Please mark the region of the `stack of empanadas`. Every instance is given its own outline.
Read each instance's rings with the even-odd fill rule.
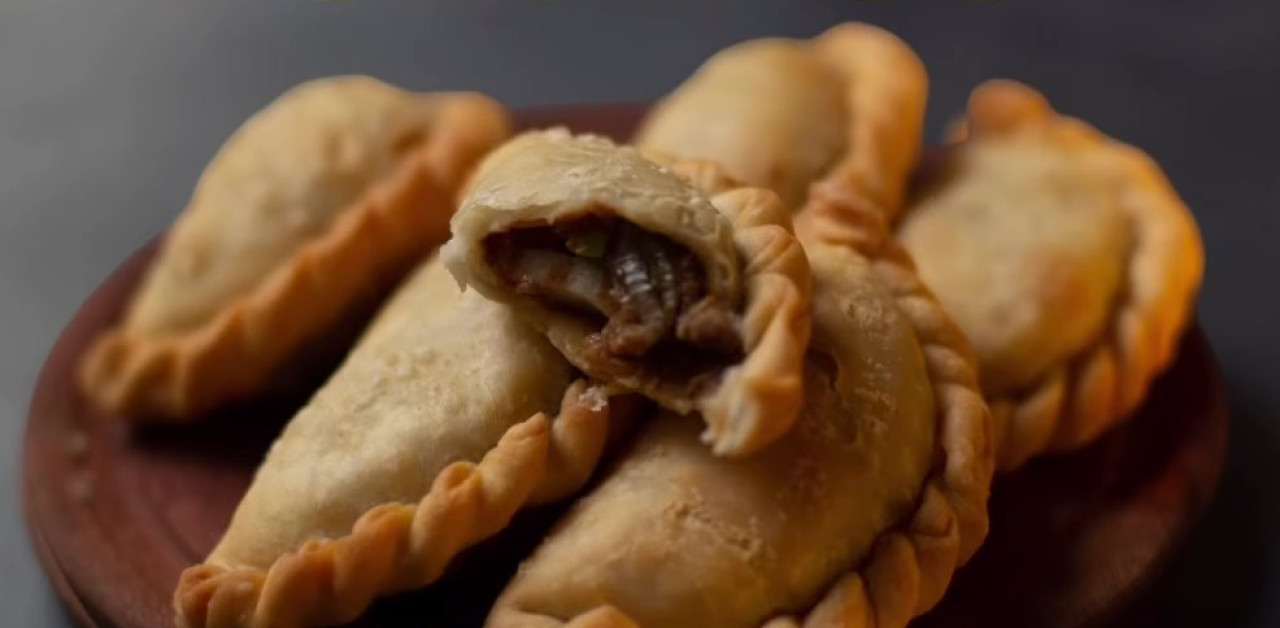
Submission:
[[[803,200],[795,228],[802,241],[825,237],[858,247],[887,224],[918,263],[920,274],[976,347],[983,389],[992,407],[1000,468],[1012,470],[1036,454],[1079,448],[1137,409],[1152,379],[1171,363],[1177,342],[1188,322],[1203,272],[1203,249],[1194,219],[1153,161],[1135,148],[1111,140],[1083,122],[1056,114],[1037,91],[1010,81],[990,81],[973,91],[967,118],[954,127],[951,140],[908,196],[908,175],[919,156],[927,80],[921,61],[897,37],[871,26],[846,23],[810,41],[764,40],[744,43],[719,53],[653,111],[636,138],[642,149],[666,155],[714,160],[748,181]],[[786,90],[787,96],[765,100],[746,95]],[[844,108],[819,105],[844,92]]]
[[[223,539],[205,564],[185,573],[176,598],[180,618],[189,625],[224,625],[227,617],[250,617],[261,626],[332,624],[352,620],[377,596],[422,587],[435,580],[458,551],[501,530],[521,505],[565,498],[585,484],[601,455],[609,431],[640,409],[628,401],[630,388],[586,370],[579,376],[546,339],[559,337],[522,322],[511,308],[459,288],[433,258],[396,295],[343,365],[292,422],[270,452]],[[804,256],[786,227],[790,220],[770,192],[733,188],[712,196],[681,177],[605,140],[550,132],[519,137],[489,157],[476,178],[459,219],[483,209],[583,219],[582,208],[610,213],[620,229],[635,228],[669,249],[700,237],[710,244],[685,268],[701,291],[689,306],[723,295],[718,312],[738,340],[733,350],[708,355],[700,376],[734,389],[740,399],[754,395],[794,413],[800,390],[800,355],[808,341],[809,272]],[[638,205],[677,208],[702,220],[654,224],[662,233],[630,221],[623,210]],[[751,407],[726,417],[754,428],[762,410]],[[564,293],[585,281],[556,271],[566,282],[550,294]],[[659,343],[679,343],[673,322]],[[579,173],[583,185],[562,185],[571,169]],[[571,324],[578,309],[549,324]],[[537,265],[532,272],[535,280],[552,265]],[[693,345],[664,350],[702,351]]]
[[[309,346],[328,341],[340,319],[383,286],[401,283],[340,366],[289,423],[262,464],[221,541],[203,563],[184,571],[174,596],[178,625],[189,627],[298,627],[342,624],[358,618],[376,598],[431,586],[461,552],[508,529],[519,509],[562,503],[563,518],[521,566],[488,615],[491,628],[608,627],[678,628],[901,627],[934,606],[987,535],[987,500],[994,469],[1084,444],[1136,408],[1184,329],[1204,263],[1193,220],[1149,158],[1051,110],[1031,89],[999,81],[978,88],[955,140],[914,189],[909,184],[921,152],[928,75],[908,45],[876,27],[848,23],[808,41],[760,40],[722,51],[650,113],[631,147],[562,129],[530,131],[511,139],[504,109],[479,95],[407,93],[367,78],[326,79],[298,87],[244,125],[212,163],[119,326],[99,340],[84,361],[84,390],[105,409],[128,418],[198,418],[222,403],[262,393]]]

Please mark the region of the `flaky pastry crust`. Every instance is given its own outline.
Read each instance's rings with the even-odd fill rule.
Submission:
[[[987,505],[994,468],[993,420],[978,385],[977,360],[965,337],[918,276],[910,256],[884,228],[880,211],[854,218],[863,197],[830,182],[815,189],[805,210],[821,216],[845,216],[841,228],[813,234],[805,246],[831,245],[851,248],[871,259],[878,278],[892,291],[900,308],[914,326],[925,353],[938,411],[938,440],[943,460],[929,477],[913,516],[898,530],[881,537],[863,567],[838,581],[815,608],[802,618],[781,617],[767,624],[767,628],[834,626],[842,628],[897,628],[933,608],[941,600],[955,571],[969,561],[985,539],[989,528]]]
[[[599,461],[607,437],[617,436],[639,406],[632,396],[617,397],[609,387],[583,383],[553,347],[506,308],[473,292],[462,292],[437,258],[421,264],[382,309],[345,361],[289,423],[271,447],[217,545],[199,567],[190,568],[173,596],[180,624],[196,626],[294,626],[344,623],[378,595],[423,586],[435,579],[457,552],[505,527],[518,507],[564,499],[581,488]]]
[[[323,197],[329,190],[351,185],[353,181],[290,180],[280,158],[271,163],[286,172],[264,172],[249,167],[265,151],[287,150],[293,137],[310,162],[333,171],[364,166],[342,160],[374,160],[360,151],[407,151],[386,175],[372,181],[315,236],[300,242],[269,267],[246,272],[256,281],[245,291],[229,291],[200,305],[184,306],[158,293],[166,288],[149,281],[135,298],[124,323],[99,337],[84,358],[80,373],[81,387],[95,404],[114,415],[140,420],[189,420],[225,402],[252,394],[295,352],[336,323],[356,302],[399,279],[409,267],[445,238],[457,188],[473,165],[510,132],[506,112],[496,102],[474,93],[410,95],[365,77],[344,77],[314,81],[296,89],[246,124],[211,163],[191,206],[178,223],[183,233],[182,242],[166,241],[151,271],[156,276],[158,265],[179,264],[196,273],[215,266],[250,262],[215,250],[174,257],[168,247],[185,246],[223,210],[219,202],[259,203],[261,212],[303,212],[298,215],[272,215],[273,226],[240,224],[233,229],[243,238],[258,238],[257,229],[291,229],[313,220],[305,205],[277,207],[279,199]],[[420,114],[405,115],[420,126],[407,126],[402,137],[389,146],[356,148],[365,129],[335,127],[333,111],[342,111],[344,98],[388,99],[386,91],[396,92],[400,107],[422,107]],[[315,128],[299,130],[300,107],[318,118]],[[333,146],[311,146],[318,137],[331,137]],[[235,215],[252,217],[252,206]]]
[[[856,190],[870,202],[890,212],[901,208],[910,176],[920,157],[929,84],[928,75],[923,63],[910,46],[888,31],[868,24],[852,22],[833,27],[812,41],[814,52],[845,77],[845,94],[850,119],[845,153],[842,159],[823,179],[827,181],[842,181],[849,190]]]
[[[1154,160],[1139,150],[1108,138],[1082,121],[1056,114],[1040,93],[1012,81],[992,81],[979,86],[971,96],[967,121],[955,129],[950,160],[990,158],[970,166],[972,175],[953,166],[925,185],[925,200],[937,198],[966,177],[1017,178],[1023,171],[1005,168],[996,172],[1002,150],[1025,163],[1045,160],[1055,186],[1071,185],[1071,190],[1096,190],[1086,206],[1067,205],[1074,200],[1064,191],[1039,205],[1009,208],[1029,216],[1050,211],[1057,203],[1095,234],[1074,245],[1082,259],[1044,267],[1055,276],[1037,282],[1021,300],[1032,305],[1044,300],[1043,317],[1029,322],[1025,342],[1032,342],[1037,334],[1057,337],[1067,333],[1058,318],[1065,315],[1048,294],[1074,294],[1071,327],[1089,335],[1054,355],[1057,362],[1032,368],[1022,341],[1003,339],[990,326],[1001,324],[974,316],[961,321],[980,347],[979,357],[996,428],[999,468],[1010,471],[1040,453],[1069,451],[1087,444],[1138,408],[1152,380],[1173,361],[1179,337],[1187,326],[1203,272],[1204,250],[1193,218]],[[946,209],[942,201],[921,203],[910,209],[899,232],[911,249],[917,226],[936,207]],[[940,260],[931,270],[944,303],[959,298],[947,291],[960,283],[938,269],[951,263]],[[1036,258],[1038,249],[1001,261],[1024,269],[1049,263]],[[990,245],[1015,250],[1009,235]],[[1115,255],[1102,248],[1107,237],[1118,241]],[[931,249],[912,250],[922,264]],[[1071,288],[1074,271],[1087,283]],[[1095,314],[1098,320],[1086,328],[1082,320]],[[992,212],[1005,210],[988,201]],[[1098,284],[1113,276],[1114,285]]]
[[[866,201],[887,208],[899,208],[909,174],[919,157],[929,81],[923,64],[908,45],[889,32],[868,24],[852,22],[835,26],[812,40],[759,39],[722,50],[652,110],[636,135],[636,145],[647,154],[715,161],[744,183],[774,190],[794,211],[803,207],[811,183],[837,178],[866,196]],[[797,233],[808,228],[798,221]]]
[[[541,413],[511,427],[478,463],[460,461],[447,466],[437,475],[429,491],[416,504],[384,503],[368,510],[345,537],[312,540],[294,552],[279,557],[266,569],[211,562],[185,569],[173,597],[178,625],[184,628],[275,628],[336,625],[356,620],[376,597],[422,588],[438,580],[458,553],[501,531],[522,506],[560,498],[584,484],[602,455],[609,430],[610,408],[604,392],[578,380],[566,391],[558,417],[551,419]]]
[[[791,208],[798,208],[805,198],[809,184],[830,169],[845,152],[850,122],[846,107],[844,81],[839,72],[814,54],[808,42],[774,38],[749,41],[724,49],[706,61],[691,77],[653,107],[635,134],[634,143],[643,153],[675,159],[705,159],[719,162],[732,177],[751,185],[772,189]]]
[[[703,437],[719,455],[749,455],[786,433],[802,406],[801,368],[810,333],[808,310],[810,280],[806,256],[791,232],[789,212],[774,194],[762,189],[741,187],[711,163],[676,163],[667,168],[642,157],[636,150],[617,146],[601,137],[571,135],[562,130],[527,133],[494,152],[481,166],[467,198],[453,221],[454,238],[442,249],[442,256],[457,279],[492,299],[512,306],[576,366],[592,377],[638,392],[679,413],[699,411],[708,425]],[[692,393],[654,382],[647,376],[606,373],[586,356],[596,328],[579,316],[562,313],[524,296],[498,276],[486,256],[485,239],[493,234],[532,224],[550,224],[603,212],[686,246],[703,261],[710,293],[735,306],[744,358],[727,368],[711,390]]]
[[[811,609],[800,615],[780,615],[764,623],[767,628],[810,626],[849,628],[899,628],[936,605],[947,588],[955,570],[969,560],[985,538],[988,526],[986,505],[994,466],[989,413],[977,385],[976,360],[964,337],[915,273],[911,259],[883,227],[883,215],[872,209],[861,229],[844,221],[842,228],[818,235],[805,243],[812,256],[830,256],[832,260],[856,257],[852,250],[869,260],[876,280],[888,290],[912,329],[922,351],[933,398],[936,460],[921,485],[913,511],[879,534],[863,559],[834,581]],[[526,608],[523,599],[500,600],[487,625],[491,628],[638,628],[641,624],[608,602],[568,618]],[[810,198],[810,207],[828,216],[849,216],[857,209],[828,207],[849,201],[834,187],[819,187]],[[680,455],[660,449],[656,456]],[[558,586],[544,583],[554,593]]]

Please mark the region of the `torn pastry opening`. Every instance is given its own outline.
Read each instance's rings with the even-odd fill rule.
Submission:
[[[706,266],[690,249],[664,235],[643,229],[601,208],[560,220],[519,225],[487,237],[483,243],[488,264],[510,289],[561,315],[580,317],[598,331],[588,335],[584,369],[599,375],[639,378],[668,390],[678,389],[684,396],[695,397],[717,385],[725,368],[741,360],[744,354],[735,305],[710,291]]]

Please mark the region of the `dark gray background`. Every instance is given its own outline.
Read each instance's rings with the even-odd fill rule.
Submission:
[[[0,418],[0,622],[7,626],[64,626],[65,620],[28,548],[20,516],[18,479],[22,429],[35,374],[56,335],[88,294],[127,254],[165,227],[182,206],[198,172],[226,135],[249,114],[293,83],[321,75],[360,72],[419,89],[481,89],[513,105],[651,100],[668,90],[712,52],[740,39],[775,34],[807,36],[843,19],[862,19],[887,25],[915,46],[933,74],[930,137],[962,106],[969,88],[985,77],[1010,76],[1040,86],[1057,106],[1151,152],[1165,167],[1200,221],[1208,247],[1208,280],[1201,297],[1200,316],[1223,365],[1234,414],[1231,460],[1217,504],[1175,570],[1157,624],[1196,626],[1280,626],[1280,506],[1273,483],[1280,454],[1280,389],[1270,366],[1280,358],[1277,237],[1280,233],[1280,163],[1275,154],[1280,106],[1280,2],[1014,0],[982,5],[958,0],[840,0],[270,0],[0,0]]]

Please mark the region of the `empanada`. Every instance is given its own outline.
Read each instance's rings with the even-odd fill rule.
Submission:
[[[364,77],[338,77],[311,81],[293,89],[245,123],[226,143],[205,170],[184,213],[176,221],[120,324],[93,345],[82,367],[82,388],[100,408],[132,418],[190,418],[222,403],[258,392],[282,364],[305,344],[318,339],[358,302],[393,284],[445,236],[458,186],[475,162],[509,133],[509,121],[503,107],[481,95],[460,93],[416,94]]]
[[[644,152],[683,158],[707,159],[722,164],[731,175],[747,183],[773,189],[795,210],[802,208],[812,182],[837,175],[855,184],[868,201],[886,207],[899,206],[907,178],[919,155],[929,80],[921,61],[907,45],[888,32],[868,24],[848,23],[833,28],[810,41],[768,39],[746,42],[721,51],[653,110],[636,135],[636,145]]]
[[[355,619],[375,597],[422,587],[438,578],[456,553],[501,530],[522,505],[565,497],[586,482],[602,452],[611,422],[625,418],[627,404],[580,380],[565,361],[547,342],[506,309],[472,291],[464,294],[438,260],[431,260],[412,276],[380,314],[342,366],[297,415],[271,449],[223,537],[204,564],[185,570],[173,598],[180,627],[292,627],[341,624]]]
[[[479,168],[470,191],[452,222],[454,236],[441,252],[454,276],[491,298],[514,308],[582,371],[596,379],[641,393],[682,414],[698,410],[708,425],[704,437],[720,455],[748,455],[787,432],[802,403],[801,366],[809,332],[809,278],[806,257],[789,230],[789,212],[772,192],[731,184],[712,171],[664,167],[606,139],[556,130],[524,134],[495,151]],[[717,190],[703,190],[688,177],[702,177]]]
[[[776,191],[792,209],[803,203],[809,183],[830,169],[844,153],[848,126],[843,78],[813,53],[808,43],[772,38],[745,42],[723,50],[707,60],[699,70],[653,108],[635,136],[635,144],[645,152],[682,158],[715,160],[723,164],[734,178]]]
[[[1038,92],[1011,81],[992,81],[977,88],[970,99],[966,138],[949,147],[943,163],[905,214],[897,233],[919,264],[920,273],[974,344],[980,360],[983,387],[991,404],[1000,440],[1000,468],[1011,469],[1040,452],[1069,450],[1087,443],[1139,405],[1153,377],[1169,364],[1189,317],[1203,271],[1203,250],[1195,222],[1157,165],[1139,150],[1110,139],[1083,122],[1056,114]]]
[[[731,460],[712,456],[697,443],[697,426],[688,419],[665,413],[647,424],[617,467],[573,509],[522,568],[497,603],[487,623],[492,628],[610,627],[735,628],[815,626],[898,628],[939,601],[955,568],[971,556],[987,533],[986,502],[992,470],[987,409],[977,389],[975,363],[961,335],[913,273],[910,262],[885,234],[869,259],[850,247],[817,241],[806,244],[813,275],[813,339],[806,362],[806,404],[798,423],[785,437],[751,457]]]

